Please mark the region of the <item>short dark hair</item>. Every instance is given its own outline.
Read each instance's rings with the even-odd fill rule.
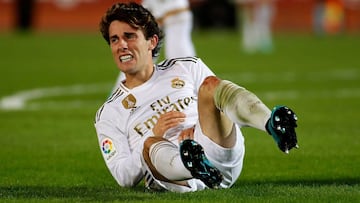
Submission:
[[[154,50],[152,50],[152,56],[155,57],[159,55],[161,43],[163,39],[163,34],[156,21],[154,17],[149,10],[148,10],[141,5],[134,2],[127,3],[117,3],[111,6],[106,12],[102,18],[100,22],[100,31],[104,39],[110,44],[109,33],[109,27],[112,21],[116,20],[127,23],[134,28],[142,30],[146,39],[149,39],[155,35],[157,35],[159,39],[158,43]]]

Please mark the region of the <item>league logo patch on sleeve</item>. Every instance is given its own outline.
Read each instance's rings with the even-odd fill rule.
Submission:
[[[105,161],[108,162],[117,154],[117,152],[113,143],[111,139],[107,138],[105,138],[101,143],[101,148]]]

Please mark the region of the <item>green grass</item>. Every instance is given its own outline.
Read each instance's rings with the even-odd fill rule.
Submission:
[[[44,34],[20,35],[0,34],[0,76],[0,98],[33,89],[52,90],[56,87],[64,89],[61,95],[51,94],[45,97],[30,99],[22,110],[0,110],[0,202],[26,202],[103,202],[107,201],[130,202],[309,202],[360,202],[360,132],[359,128],[360,102],[360,36],[348,36],[318,37],[307,35],[292,35],[276,34],[275,39],[275,51],[271,54],[248,55],[241,52],[239,34],[229,31],[195,31],[194,38],[198,54],[220,77],[232,80],[254,92],[269,106],[280,104],[286,104],[292,107],[299,116],[298,136],[300,149],[291,151],[290,155],[285,155],[279,151],[270,137],[257,130],[247,128],[243,130],[246,141],[246,154],[242,174],[232,189],[224,190],[210,190],[187,194],[161,193],[152,193],[144,191],[143,184],[131,189],[119,187],[106,168],[101,156],[93,123],[95,112],[107,96],[117,74],[109,49],[99,34],[70,34],[66,35]],[[73,88],[74,84],[86,89],[82,93]]]

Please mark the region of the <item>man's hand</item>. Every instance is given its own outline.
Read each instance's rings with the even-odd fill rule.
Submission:
[[[181,132],[178,138],[179,143],[180,143],[184,140],[190,139],[193,140],[194,138],[194,127],[192,127],[187,129],[186,129]]]
[[[153,131],[154,136],[160,136],[160,137],[164,136],[165,132],[171,128],[175,127],[180,124],[180,123],[185,121],[185,114],[181,112],[176,111],[172,111],[161,115],[154,127],[152,131]]]
[[[296,121],[297,123],[297,116],[292,110],[285,106],[277,106],[273,108],[270,119],[267,121],[266,126],[265,125],[267,131],[274,139],[281,151],[282,151],[288,154],[290,149],[294,148],[298,148],[297,139],[295,129],[297,126]]]

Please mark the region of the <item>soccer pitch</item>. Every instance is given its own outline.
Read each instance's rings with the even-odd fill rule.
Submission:
[[[103,202],[107,201],[124,202],[305,202],[360,202],[360,132],[359,128],[360,102],[360,36],[343,36],[319,37],[308,35],[289,35],[277,34],[274,39],[275,49],[272,54],[261,54],[247,55],[240,51],[240,36],[234,31],[194,31],[194,40],[198,54],[212,70],[222,78],[231,80],[254,92],[270,107],[279,104],[287,104],[297,113],[299,119],[297,131],[300,149],[291,151],[288,156],[280,152],[270,136],[257,130],[244,128],[246,151],[243,172],[233,188],[225,190],[208,190],[189,194],[161,193],[152,193],[144,190],[143,183],[132,189],[119,187],[108,171],[101,156],[93,123],[94,117],[97,110],[107,97],[117,76],[117,70],[112,60],[110,50],[99,34],[80,33],[76,34],[44,34],[20,35],[0,34],[0,41],[0,89],[0,134],[1,138],[0,157],[0,202],[28,201],[33,202]]]

